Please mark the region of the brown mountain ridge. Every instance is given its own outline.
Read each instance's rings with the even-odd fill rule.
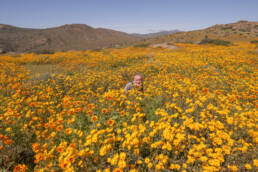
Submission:
[[[75,24],[65,25],[58,27],[43,29],[38,29],[22,28],[6,25],[0,24],[0,50],[7,52],[11,51],[18,52],[26,52],[47,50],[48,51],[57,51],[78,50],[95,49],[99,49],[109,47],[113,47],[117,45],[123,45],[131,43],[140,39],[138,37],[121,32],[108,29],[99,28],[95,28],[82,24]]]
[[[136,45],[144,45],[162,43],[200,43],[204,38],[217,39],[234,42],[237,41],[247,41],[258,40],[258,22],[252,21],[254,22],[242,20],[234,23],[224,24],[219,24],[206,28],[206,29],[175,33],[161,36],[156,37],[156,33],[152,38],[146,37],[146,35],[134,34],[129,34],[122,32],[109,29],[99,28],[94,28],[84,24],[69,24],[58,27],[43,29],[20,28],[8,25],[0,24],[0,52],[35,52],[62,51],[75,50],[98,49],[121,46]]]

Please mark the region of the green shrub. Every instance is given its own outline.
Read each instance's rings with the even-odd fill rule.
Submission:
[[[250,43],[257,44],[258,44],[258,40],[254,40],[250,41]]]
[[[149,47],[149,44],[145,43],[141,43],[143,44],[138,44],[134,45],[134,47],[139,48],[139,47],[143,47],[144,48]]]
[[[209,44],[220,45],[227,46],[231,44],[229,41],[222,40],[218,39],[210,39],[206,37],[206,38],[202,40],[199,44]]]
[[[55,53],[54,50],[49,50],[45,49],[43,50],[37,50],[33,51],[33,53],[38,54],[54,54]]]

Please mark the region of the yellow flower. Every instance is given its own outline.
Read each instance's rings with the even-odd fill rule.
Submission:
[[[150,160],[147,156],[145,159],[145,163],[147,164],[151,161]]]
[[[174,169],[179,170],[181,168],[180,165],[176,164],[170,164],[170,169],[173,170]]]
[[[106,170],[105,168],[103,172],[110,172],[110,168],[106,168]]]
[[[115,154],[113,158],[111,160],[111,164],[114,165],[116,164],[119,158],[119,155],[117,154]]]
[[[4,130],[7,132],[11,131],[11,128],[9,127]]]
[[[254,159],[253,161],[253,165],[256,167],[258,167],[258,159]]]
[[[205,156],[201,156],[200,159],[202,162],[205,162],[209,159]]]
[[[252,168],[250,164],[245,164],[245,168],[249,170]]]
[[[233,171],[237,171],[238,170],[237,166],[234,165],[230,166],[232,165],[228,165],[228,168]]]
[[[138,159],[137,164],[142,164],[142,162],[143,161],[139,160]]]
[[[147,167],[148,165],[148,168],[150,168],[154,165],[152,163],[148,163]]]
[[[123,160],[119,160],[118,165],[118,167],[122,169],[126,167],[126,162]]]
[[[53,137],[56,135],[56,132],[51,132],[50,136]]]
[[[103,146],[101,147],[99,152],[100,156],[102,156],[106,155],[107,151],[107,150],[106,146]]]
[[[126,156],[126,153],[125,152],[121,152],[120,155],[120,160],[125,160]]]
[[[138,170],[136,169],[132,169],[128,172],[138,172]]]

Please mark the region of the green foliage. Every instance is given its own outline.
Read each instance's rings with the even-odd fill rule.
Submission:
[[[208,38],[207,34],[205,37],[199,44],[207,44],[220,45],[227,46],[231,44],[231,42],[223,40],[217,39],[212,39]]]
[[[56,52],[53,50],[48,49],[44,49],[42,50],[37,50],[33,51],[33,53],[38,54],[53,54]]]
[[[258,40],[254,40],[250,41],[250,43],[257,44],[258,44]]]
[[[144,48],[149,47],[149,44],[145,43],[141,43],[143,44],[137,44],[133,46],[137,48],[143,47],[141,48]]]

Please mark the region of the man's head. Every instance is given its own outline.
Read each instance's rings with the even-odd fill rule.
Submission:
[[[142,86],[143,84],[143,76],[141,74],[137,74],[134,76],[133,83],[137,86]]]

